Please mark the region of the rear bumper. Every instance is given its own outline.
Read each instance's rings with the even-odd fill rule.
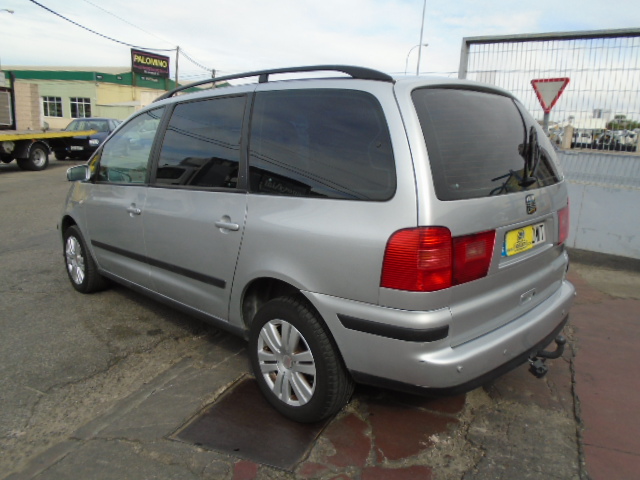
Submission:
[[[559,335],[567,323],[569,317],[567,316],[563,320],[551,333],[531,349],[515,357],[503,364],[490,371],[483,374],[476,378],[455,386],[442,388],[417,386],[361,372],[350,371],[354,380],[359,383],[410,393],[426,395],[442,396],[449,395],[458,395],[472,390],[498,378],[528,361],[535,352],[539,352],[552,343],[555,338]]]
[[[564,280],[558,290],[545,301],[530,311],[495,330],[465,343],[451,348],[449,338],[437,339],[433,341],[419,341],[429,336],[421,336],[419,332],[439,332],[451,322],[450,311],[446,309],[430,312],[417,312],[392,309],[306,292],[307,297],[316,307],[327,323],[342,354],[345,363],[356,381],[408,391],[430,390],[434,392],[451,393],[468,390],[502,374],[526,361],[528,357],[549,344],[565,325],[576,290],[570,282]],[[385,329],[355,328],[345,318],[367,319],[373,325],[392,325],[391,333],[408,330],[418,332],[415,337],[404,338],[385,336]]]

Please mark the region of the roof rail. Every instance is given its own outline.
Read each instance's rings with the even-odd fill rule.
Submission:
[[[388,82],[394,82],[394,78],[385,73],[372,69],[362,67],[342,65],[319,65],[315,66],[306,66],[264,70],[213,78],[199,81],[178,87],[158,97],[155,101],[159,101],[171,97],[181,91],[198,86],[217,82],[259,76],[259,83],[265,83],[269,81],[269,75],[276,74],[322,71],[335,71],[344,73],[355,79],[359,79],[374,80]]]

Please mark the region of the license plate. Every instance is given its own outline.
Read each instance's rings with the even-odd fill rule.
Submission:
[[[545,241],[545,228],[544,224],[537,224],[515,229],[508,232],[505,237],[502,254],[504,256],[510,256],[530,250],[536,245]]]
[[[73,151],[79,151],[83,150],[83,147],[81,146],[70,146],[70,150]]]

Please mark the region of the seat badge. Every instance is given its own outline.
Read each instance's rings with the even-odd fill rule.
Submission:
[[[535,197],[532,193],[531,195],[527,195],[525,200],[526,204],[526,208],[527,214],[532,214],[536,212],[537,210],[536,202]]]

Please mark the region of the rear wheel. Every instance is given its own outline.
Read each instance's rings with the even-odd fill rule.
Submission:
[[[48,165],[48,151],[47,147],[39,143],[36,143],[30,147],[28,158],[22,159],[18,159],[18,164],[21,169],[25,170],[38,171],[46,169]]]
[[[274,408],[290,419],[301,422],[313,422],[325,419],[339,411],[348,401],[353,392],[354,384],[344,365],[334,342],[323,323],[313,309],[302,299],[295,297],[282,297],[270,301],[263,306],[256,315],[250,329],[249,352],[252,368],[261,391]]]
[[[106,279],[99,274],[97,267],[86,246],[86,244],[79,230],[76,226],[71,226],[64,232],[64,253],[66,269],[70,280],[74,288],[81,293],[91,293],[105,288],[107,284]]]

